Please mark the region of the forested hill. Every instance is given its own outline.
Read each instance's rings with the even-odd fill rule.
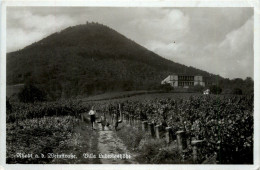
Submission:
[[[74,26],[53,34],[16,52],[7,53],[7,85],[24,83],[30,79],[41,88],[46,91],[51,98],[69,97],[79,95],[86,95],[108,91],[146,89],[156,87],[168,74],[176,73],[199,74],[205,76],[209,76],[210,74],[204,71],[179,64],[163,58],[122,35],[109,27],[96,23],[88,23],[84,25]],[[220,77],[212,75],[215,79]]]

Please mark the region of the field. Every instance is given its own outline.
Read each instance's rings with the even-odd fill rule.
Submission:
[[[71,100],[30,104],[12,103],[13,108],[12,111],[7,113],[7,163],[125,163],[165,163],[169,164],[180,163],[241,164],[252,164],[253,160],[253,96],[243,96],[205,95],[186,93],[187,94],[175,93],[155,93],[149,94],[134,95],[122,98],[113,96],[111,100],[103,100],[99,96],[99,100],[91,101],[86,100],[80,101]],[[102,114],[106,117],[108,122],[113,121],[120,122],[116,131],[114,130],[102,131],[99,124],[96,125],[98,131],[91,131],[89,121],[81,119],[81,115],[87,112],[93,104],[97,112],[98,120]],[[98,158],[92,159],[84,159],[83,153],[98,153],[100,152],[111,152],[120,154],[127,153],[134,155],[132,160],[118,161],[120,160],[113,160],[106,162],[102,159]],[[75,153],[77,159],[55,159],[17,158],[17,153],[29,153],[33,154],[64,153]],[[118,115],[116,121],[114,115]]]
[[[120,99],[124,98],[122,99],[128,98],[134,96],[146,95],[149,94],[158,93],[158,91],[149,91],[141,90],[139,91],[131,91],[117,92],[113,92],[105,93],[98,95],[91,96],[86,98],[82,99],[82,101],[87,101],[85,102],[92,101],[99,101],[116,99]]]
[[[108,101],[111,102],[123,102],[128,100],[131,101],[139,101],[157,99],[176,98],[187,98],[192,95],[193,96],[199,96],[202,94],[194,93],[181,93],[171,92],[153,91],[129,91],[125,92],[121,92],[107,93],[99,95],[97,95],[86,98],[80,99],[83,101],[81,102],[96,103],[103,103]]]
[[[151,91],[143,90],[131,91],[109,92],[97,95],[90,96],[86,98],[82,98],[80,99],[84,102],[95,102],[109,100],[116,100],[120,101],[129,100],[137,100],[142,99],[140,100],[146,99],[163,98],[174,97],[178,96],[182,98],[184,96],[196,95],[200,95],[200,94],[193,92],[185,92],[181,92],[186,90],[179,89],[175,89],[174,92],[167,92],[160,90],[149,90]]]

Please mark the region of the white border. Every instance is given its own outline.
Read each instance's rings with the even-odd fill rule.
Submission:
[[[49,0],[43,1],[21,1],[7,0],[1,2],[1,39],[0,76],[0,128],[0,169],[15,169],[24,170],[47,169],[59,169],[66,170],[77,169],[82,170],[88,168],[97,170],[106,168],[109,169],[133,169],[137,170],[142,169],[156,170],[162,168],[166,170],[171,169],[179,169],[183,170],[190,169],[209,169],[213,170],[217,169],[236,170],[260,170],[260,122],[260,70],[259,68],[260,64],[260,0],[251,1],[249,0],[217,0],[219,1],[205,0],[201,1],[197,0],[190,1],[176,0],[104,0],[72,1],[63,1],[59,0],[53,1]],[[255,92],[254,110],[254,165],[175,165],[177,164],[168,165],[100,165],[79,164],[75,165],[27,165],[17,164],[15,165],[5,164],[6,148],[6,119],[5,110],[6,90],[5,92],[6,84],[6,18],[6,7],[9,6],[74,6],[104,7],[102,6],[111,7],[254,7],[254,94]]]

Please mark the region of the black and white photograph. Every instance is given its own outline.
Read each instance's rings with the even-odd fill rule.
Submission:
[[[254,67],[254,7],[165,7],[67,6],[6,6],[6,45],[6,75],[0,74],[6,77],[5,118],[5,164],[103,164],[132,164],[171,165],[173,169],[175,165],[254,165],[254,133],[260,129],[254,129],[255,96],[254,91],[255,78]]]

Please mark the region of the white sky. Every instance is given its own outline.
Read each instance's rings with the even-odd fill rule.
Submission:
[[[168,59],[188,66],[192,66],[228,78],[245,78],[249,76],[253,78],[253,8],[176,8],[121,8],[65,7],[7,7],[7,51],[9,52],[21,49],[30,44],[40,40],[48,35],[66,28],[66,27],[81,24],[92,21],[101,23],[108,26],[152,51]]]

